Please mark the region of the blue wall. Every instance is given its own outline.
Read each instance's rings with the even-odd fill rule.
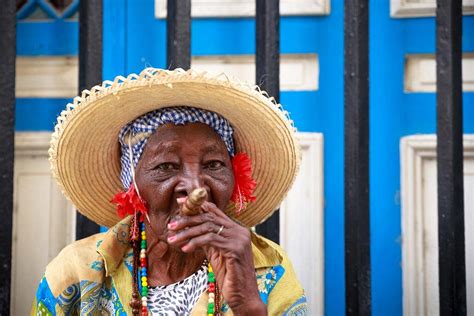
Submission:
[[[389,0],[372,0],[370,10],[370,146],[372,262],[372,297],[374,315],[402,315],[402,301],[400,179],[399,141],[402,136],[420,133],[436,133],[435,93],[404,93],[403,88],[404,56],[413,53],[435,53],[435,18],[394,19],[389,16]],[[299,130],[324,133],[325,239],[325,310],[327,315],[344,315],[344,291],[343,142],[343,0],[331,0],[331,15],[314,17],[283,17],[281,21],[281,53],[315,53],[319,55],[320,69],[319,90],[308,92],[282,92],[281,102],[291,114]],[[110,79],[119,74],[138,72],[146,66],[166,67],[166,23],[154,17],[154,0],[129,1],[123,0],[104,0],[104,79]],[[251,54],[255,52],[255,22],[249,18],[228,19],[195,19],[192,24],[192,55],[233,54]],[[77,55],[77,23],[60,21],[53,23],[18,23],[18,54],[23,55]],[[52,130],[56,115],[67,101],[62,99],[19,99],[17,103],[17,130]],[[464,133],[474,133],[474,93],[464,93]],[[464,17],[463,51],[474,52],[474,17]]]

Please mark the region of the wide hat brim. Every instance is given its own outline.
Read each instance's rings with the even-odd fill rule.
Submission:
[[[253,176],[258,184],[255,191],[256,201],[249,204],[240,215],[236,215],[234,206],[230,203],[225,211],[231,217],[246,226],[253,226],[260,223],[270,216],[279,205],[289,190],[297,174],[300,157],[299,147],[296,140],[294,127],[286,112],[274,100],[255,86],[229,79],[224,75],[216,76],[191,70],[185,71],[179,69],[171,71],[147,68],[138,75],[133,74],[125,78],[120,76],[113,81],[105,81],[100,85],[84,91],[59,116],[52,138],[49,152],[52,171],[64,194],[77,208],[79,212],[98,224],[109,227],[115,225],[120,219],[116,213],[116,207],[110,201],[115,194],[123,189],[120,179],[120,154],[118,136],[120,129],[129,122],[146,113],[164,107],[184,105],[204,109],[215,112],[226,118],[234,128],[234,137],[236,152],[245,152],[250,156],[253,168]]]

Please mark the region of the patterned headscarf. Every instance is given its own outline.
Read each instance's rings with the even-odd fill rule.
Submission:
[[[191,107],[180,106],[178,107],[169,107],[149,112],[131,122],[122,128],[119,134],[119,139],[121,150],[121,181],[125,189],[128,189],[132,181],[133,175],[133,171],[137,165],[149,137],[155,132],[157,128],[165,124],[172,123],[176,125],[184,125],[188,123],[203,123],[209,126],[218,134],[225,144],[230,157],[234,157],[233,129],[228,121],[221,116],[213,112]],[[133,170],[131,164],[131,160],[133,160]]]

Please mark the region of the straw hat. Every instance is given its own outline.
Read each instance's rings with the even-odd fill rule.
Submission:
[[[278,207],[290,188],[296,176],[300,158],[299,147],[295,138],[295,129],[287,114],[274,100],[255,86],[229,79],[224,75],[216,76],[191,70],[187,71],[180,69],[172,71],[148,68],[138,75],[132,74],[126,78],[119,76],[113,81],[106,81],[90,90],[84,90],[58,117],[49,152],[52,172],[66,197],[72,201],[80,212],[98,224],[111,227],[119,221],[115,207],[110,201],[114,194],[123,189],[119,176],[121,168],[118,135],[121,128],[134,119],[153,110],[169,106],[184,105],[213,111],[225,117],[233,127],[236,152],[245,152],[250,156],[253,166],[253,176],[258,184],[254,194],[257,199],[252,203],[237,217],[232,206],[227,207],[226,213],[246,226],[253,226],[265,220]]]

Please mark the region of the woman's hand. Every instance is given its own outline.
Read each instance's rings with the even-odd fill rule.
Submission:
[[[238,224],[233,221],[212,203],[206,202],[201,206],[204,212],[194,216],[183,216],[169,223],[168,230],[173,233],[168,238],[168,244],[180,247],[183,252],[190,253],[198,249],[203,249],[214,270],[217,284],[226,301],[235,315],[266,315],[266,308],[259,296],[256,280],[249,229]]]

